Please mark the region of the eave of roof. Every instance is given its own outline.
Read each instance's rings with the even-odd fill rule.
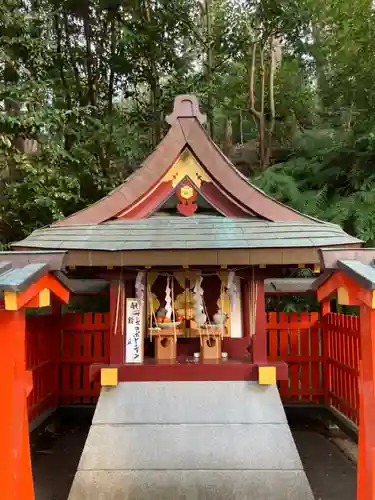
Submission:
[[[314,291],[313,287],[316,280],[316,278],[270,278],[264,280],[264,289],[266,294],[289,294],[296,293],[294,294],[307,293],[313,293]]]
[[[7,291],[20,292],[28,288],[31,284],[45,275],[49,272],[48,264],[44,263],[35,263],[33,264],[29,264],[23,267],[19,268],[13,268],[0,275],[0,291]]]
[[[375,267],[355,260],[344,260],[342,261],[338,261],[338,269],[344,271],[347,276],[355,281],[363,288],[367,290],[375,290]]]
[[[360,245],[361,241],[348,235],[338,226],[330,224],[323,224],[292,222],[271,222],[254,219],[233,219],[211,216],[196,216],[190,217],[165,216],[157,218],[157,224],[154,218],[135,220],[112,221],[102,224],[62,226],[53,226],[35,231],[23,241],[14,244],[15,247],[69,250],[100,250],[109,251],[207,249],[213,250],[226,249],[281,248],[317,248],[329,246]]]
[[[0,272],[3,265],[8,265],[8,268],[21,268],[26,266],[29,264],[39,263],[48,264],[50,272],[62,269],[64,266],[64,258],[66,255],[66,251],[62,250],[24,250],[22,251],[8,251],[0,252]]]

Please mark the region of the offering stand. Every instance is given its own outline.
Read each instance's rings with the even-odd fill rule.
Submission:
[[[215,325],[207,325],[201,328],[201,338],[200,355],[202,360],[221,360],[222,356],[222,345],[223,329]]]
[[[158,361],[175,361],[177,353],[177,329],[178,323],[164,323],[164,324],[155,328],[150,328],[149,330],[150,336],[154,339],[155,347],[155,359]]]

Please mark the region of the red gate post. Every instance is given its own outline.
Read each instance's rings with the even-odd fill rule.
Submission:
[[[347,271],[350,277],[346,275],[344,271],[338,270],[326,279],[324,283],[320,285],[317,291],[318,301],[327,300],[336,291],[339,304],[344,305],[360,305],[360,366],[359,381],[360,401],[359,446],[357,474],[357,500],[375,500],[375,367],[375,279],[371,279],[372,267],[356,261],[342,261],[341,267]]]
[[[357,500],[373,500],[375,496],[375,421],[374,417],[375,413],[375,310],[364,304],[361,307],[360,325],[361,337],[360,387],[360,412],[359,435],[358,474]]]
[[[27,398],[32,386],[30,377],[25,368],[25,313],[23,309],[18,311],[0,311],[0,373],[1,389],[0,394],[1,400],[0,409],[0,440],[1,444],[0,481],[2,498],[9,500],[34,500],[34,493],[31,466],[27,408]]]

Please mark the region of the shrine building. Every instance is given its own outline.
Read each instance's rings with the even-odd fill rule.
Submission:
[[[321,251],[359,252],[363,242],[345,233],[339,226],[309,217],[280,203],[265,194],[236,169],[205,132],[205,119],[194,96],[176,97],[173,111],[167,118],[170,129],[160,144],[127,181],[95,204],[35,232],[12,247],[16,251],[2,255],[5,272],[1,278],[0,289],[4,291],[4,331],[10,339],[14,325],[20,325],[11,351],[18,360],[20,380],[26,381],[20,347],[24,350],[24,306],[47,306],[51,290],[59,303],[68,303],[73,289],[99,289],[103,285],[109,289],[109,332],[99,349],[90,337],[75,336],[74,344],[80,361],[88,363],[89,369],[79,373],[86,386],[100,385],[100,394],[91,426],[68,500],[177,500],[266,500],[314,499],[287,421],[277,384],[288,384],[289,367],[282,355],[270,361],[267,334],[265,288],[301,269],[310,269],[311,278],[319,276]],[[22,430],[25,448],[23,483],[33,490],[26,430],[25,391],[17,393],[24,415]],[[9,445],[9,489],[18,487],[15,471],[17,455]],[[336,278],[324,284],[325,301],[336,288],[347,293]],[[19,412],[11,405],[6,415],[9,430]],[[65,320],[53,313],[44,328]],[[284,336],[284,352],[299,348]],[[317,335],[311,343],[315,353],[322,347]],[[319,370],[314,372],[314,380],[324,378]],[[11,380],[14,367],[6,372]],[[15,399],[9,388],[8,401]],[[64,370],[65,378],[74,374]]]

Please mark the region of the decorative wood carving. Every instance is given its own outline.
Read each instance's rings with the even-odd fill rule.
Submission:
[[[190,151],[185,149],[175,163],[167,172],[161,182],[168,182],[172,181],[172,186],[173,188],[177,187],[180,182],[187,178],[199,188],[201,187],[202,181],[209,183],[213,181],[212,180]]]
[[[179,118],[189,118],[194,117],[203,125],[206,121],[206,115],[201,113],[199,107],[199,103],[195,95],[180,95],[175,98],[174,107],[173,112],[166,117],[167,124],[171,125],[175,124]]]
[[[184,182],[176,191],[177,196],[180,202],[177,206],[178,211],[185,216],[189,216],[193,215],[196,211],[198,207],[196,203],[197,197],[198,195],[196,191],[193,187],[189,182]]]

